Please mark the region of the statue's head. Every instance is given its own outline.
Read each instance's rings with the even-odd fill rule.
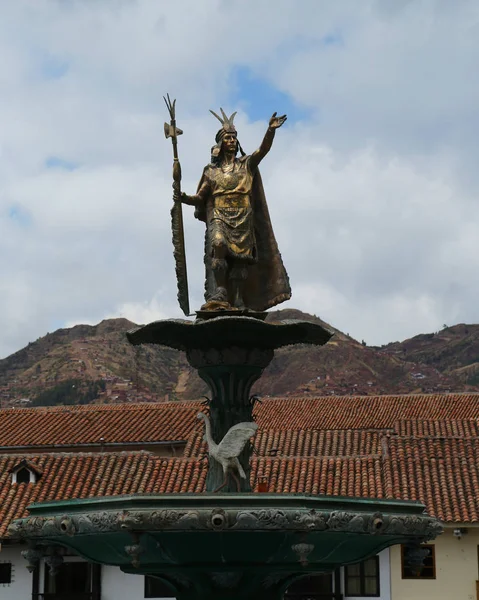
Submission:
[[[222,129],[217,132],[216,138],[217,144],[219,147],[218,157],[222,152],[227,152],[232,153],[236,156],[239,148],[239,144],[236,131],[226,131]],[[212,152],[213,156],[215,154]]]
[[[216,162],[224,151],[234,152],[235,156],[239,149],[244,156],[244,153],[237,138],[237,132],[234,123],[235,111],[229,118],[225,113],[221,107],[222,118],[210,109],[210,112],[221,122],[222,126],[216,135],[215,138],[216,145],[211,149],[212,162]]]

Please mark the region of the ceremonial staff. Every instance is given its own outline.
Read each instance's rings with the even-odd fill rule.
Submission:
[[[186,262],[185,245],[181,196],[181,167],[178,159],[177,136],[183,134],[182,130],[176,127],[176,119],[175,110],[176,98],[172,103],[168,94],[164,100],[170,115],[170,123],[164,123],[165,138],[172,138],[173,154],[173,199],[174,203],[171,210],[172,228],[172,233],[174,249],[174,254],[178,291],[177,297],[181,308],[186,316],[190,315],[188,286]]]

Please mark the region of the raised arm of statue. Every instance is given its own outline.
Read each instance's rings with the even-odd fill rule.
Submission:
[[[268,128],[261,144],[257,150],[253,152],[250,158],[250,167],[253,171],[259,164],[270,150],[274,139],[276,129],[282,126],[287,119],[286,115],[277,118],[277,113],[275,112],[270,119]]]

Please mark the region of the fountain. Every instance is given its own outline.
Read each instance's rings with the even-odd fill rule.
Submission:
[[[288,494],[253,493],[249,479],[252,445],[247,439],[255,434],[252,387],[272,359],[276,348],[294,344],[324,345],[333,334],[319,324],[300,321],[266,322],[264,310],[290,297],[289,282],[273,234],[257,166],[270,148],[276,131],[287,118],[273,115],[260,149],[248,157],[236,158],[239,146],[232,118],[222,113],[222,128],[217,135],[211,164],[206,168],[195,197],[180,192],[181,171],[178,163],[175,103],[167,100],[171,120],[164,133],[174,141],[174,206],[172,212],[173,234],[180,306],[189,314],[181,204],[194,204],[199,219],[206,221],[206,303],[197,313],[197,320],[160,320],[126,333],[131,344],[159,344],[185,352],[188,361],[209,387],[210,453],[205,493],[189,494],[136,495],[41,503],[29,506],[29,517],[15,521],[10,528],[11,537],[28,541],[29,549],[23,552],[31,567],[44,555],[53,569],[61,559],[54,548],[66,547],[90,561],[117,566],[124,572],[159,577],[179,600],[279,599],[294,581],[306,575],[333,571],[343,565],[359,562],[396,543],[415,546],[418,565],[423,557],[418,544],[434,538],[441,532],[441,523],[426,514],[422,503],[395,500]],[[229,444],[219,444],[228,435]]]

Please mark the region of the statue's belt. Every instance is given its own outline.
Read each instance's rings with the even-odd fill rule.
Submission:
[[[218,196],[214,198],[214,207],[223,210],[227,209],[250,208],[250,199],[248,194],[235,194],[233,195],[226,195]]]

